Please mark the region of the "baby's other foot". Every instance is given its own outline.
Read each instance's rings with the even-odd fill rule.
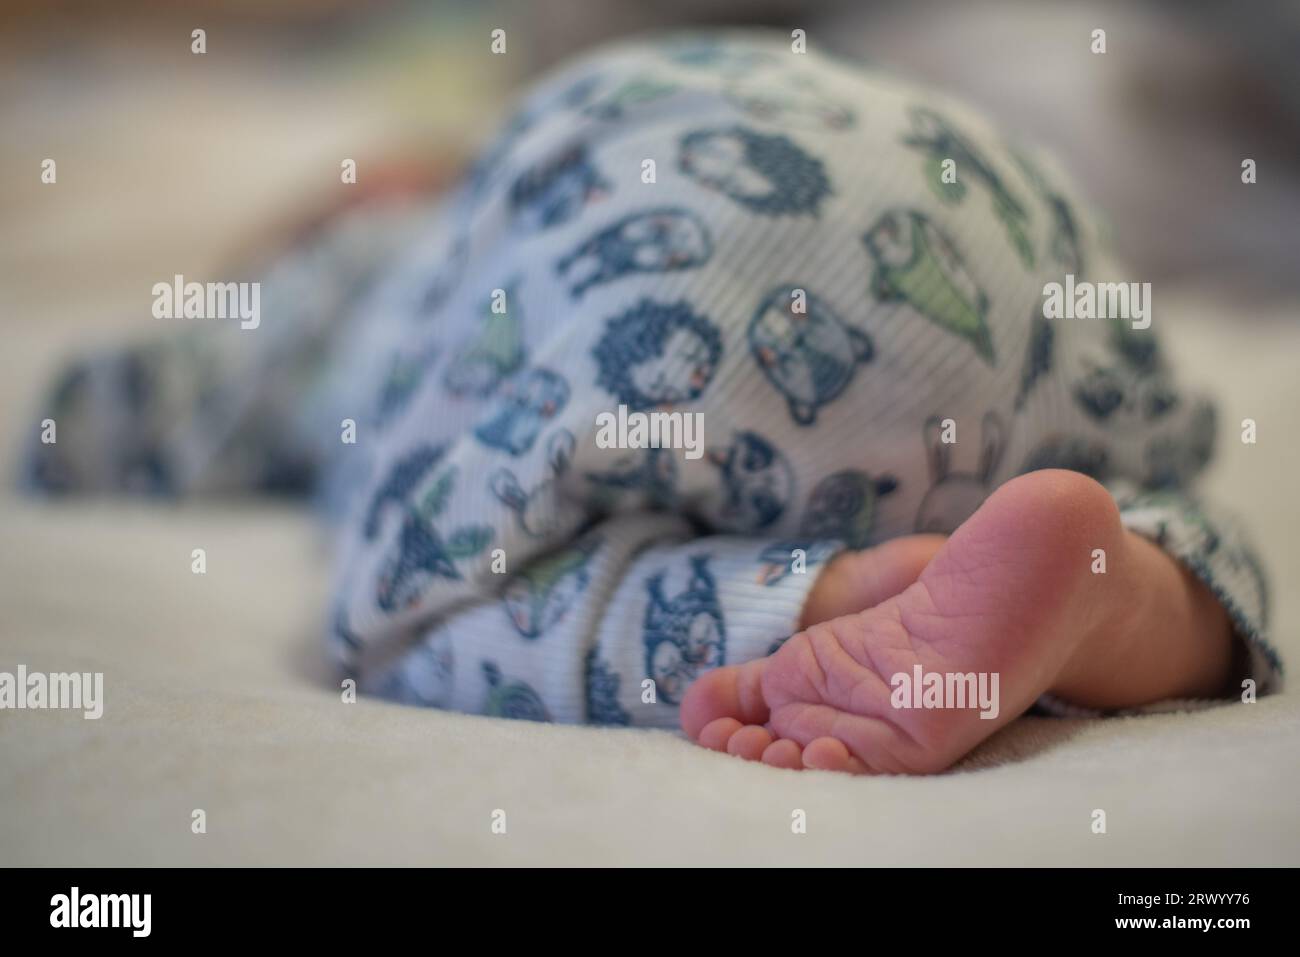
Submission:
[[[1133,590],[1125,584],[1126,540],[1113,499],[1099,483],[1077,473],[1046,469],[1004,483],[943,545],[910,546],[911,567],[899,568],[894,578],[914,581],[877,603],[867,587],[861,610],[806,627],[770,657],[706,673],[689,689],[681,709],[683,729],[701,745],[779,767],[874,773],[927,773],[943,770],[1021,713],[1053,685],[1074,654],[1096,630],[1115,627]],[[943,679],[942,707],[919,707],[929,674]],[[956,700],[957,685],[948,675],[976,675],[967,701]],[[1093,552],[1105,549],[1109,574],[1093,574]],[[846,563],[869,561],[875,549],[837,559]],[[913,684],[919,666],[923,686],[914,696],[897,674]],[[917,577],[916,564],[928,550],[934,555]]]

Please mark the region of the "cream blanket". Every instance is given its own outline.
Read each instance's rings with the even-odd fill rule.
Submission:
[[[312,518],[296,509],[247,504],[182,508],[116,503],[38,504],[4,491],[0,508],[0,670],[104,671],[104,717],[93,722],[72,711],[0,711],[0,864],[564,864],[1157,865],[1300,864],[1300,697],[1294,693],[1192,713],[1094,721],[1025,718],[998,734],[949,774],[925,779],[869,779],[780,771],[706,752],[669,733],[536,725],[402,707],[365,699],[345,705],[321,660],[319,637],[328,561]],[[1276,643],[1292,666],[1300,657],[1300,521],[1294,482],[1300,463],[1292,418],[1300,406],[1300,328],[1283,316],[1230,324],[1226,307],[1188,297],[1177,304],[1169,291],[1162,314],[1181,317],[1165,338],[1175,360],[1219,387],[1225,442],[1246,415],[1259,421],[1259,442],[1230,474],[1221,464],[1208,489],[1245,515],[1266,558],[1274,587]],[[34,325],[17,328],[0,356],[0,397],[6,470],[20,429],[31,428],[29,399],[69,342]],[[208,574],[190,574],[190,551],[207,549]],[[1092,833],[1093,809],[1106,811],[1107,834]],[[206,834],[191,832],[193,810],[206,812]],[[806,812],[807,834],[791,833],[794,811]],[[505,834],[491,830],[497,810],[504,811]]]

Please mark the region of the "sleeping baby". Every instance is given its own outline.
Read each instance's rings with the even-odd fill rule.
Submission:
[[[300,244],[263,275],[259,323],[191,325],[169,338],[76,363],[57,383],[42,414],[59,422],[58,443],[35,447],[28,479],[48,491],[132,488],[187,496],[250,489],[314,492],[333,517],[339,553],[327,645],[361,691],[417,705],[531,720],[681,728],[700,745],[778,767],[885,773],[939,772],[1026,710],[1085,715],[1255,694],[1279,685],[1281,666],[1266,637],[1267,591],[1260,564],[1234,524],[1187,491],[1213,453],[1214,406],[1178,381],[1158,341],[1161,319],[1111,255],[1100,227],[1055,165],[944,98],[760,33],[640,41],[593,54],[541,82],[454,194],[423,207],[352,213]]]

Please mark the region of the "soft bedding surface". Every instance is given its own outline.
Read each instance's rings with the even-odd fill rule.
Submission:
[[[0,670],[103,671],[105,712],[97,722],[68,711],[0,711],[0,864],[866,864],[1300,864],[1300,697],[1291,693],[1189,713],[1097,720],[1020,719],[949,773],[931,778],[861,778],[780,771],[703,751],[666,732],[545,726],[409,708],[366,699],[345,705],[317,647],[329,566],[323,538],[303,509],[263,503],[215,503],[178,507],[116,502],[43,503],[5,492],[0,501]],[[1300,336],[1290,308],[1245,324],[1212,298],[1164,296],[1174,357],[1217,388],[1222,405],[1222,442],[1236,442],[1241,419],[1258,419],[1259,444],[1223,457],[1211,476],[1210,489],[1245,515],[1269,564],[1274,590],[1274,640],[1293,667],[1300,650],[1298,511],[1293,484],[1300,462],[1290,420],[1300,406],[1294,363]],[[14,326],[0,355],[0,388],[6,473],[18,436],[36,427],[29,399],[72,335],[32,322]],[[207,550],[207,575],[191,574],[190,554],[197,546]],[[206,812],[206,834],[191,833],[193,810]],[[1106,811],[1107,833],[1093,834],[1094,809]],[[806,834],[791,833],[794,811],[806,812]],[[497,810],[505,811],[506,833],[492,833]]]

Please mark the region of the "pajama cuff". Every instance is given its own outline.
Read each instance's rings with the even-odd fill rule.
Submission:
[[[714,588],[728,637],[727,663],[738,663],[769,654],[799,629],[803,606],[824,565],[846,547],[838,540],[777,540],[728,535],[690,538],[681,530],[688,527],[678,519],[670,525],[664,517],[637,516],[615,519],[601,530],[612,554],[624,556],[615,562],[619,574],[636,581],[635,592],[645,590],[640,581],[663,566],[670,572],[698,565],[701,559]]]
[[[719,599],[728,616],[728,627],[737,637],[735,661],[772,654],[792,635],[798,632],[807,597],[826,563],[845,547],[839,541],[779,541],[771,542],[734,540],[718,551],[717,559]]]
[[[1184,565],[1212,591],[1230,617],[1246,663],[1245,670],[1234,679],[1234,686],[1240,688],[1241,700],[1247,700],[1245,681],[1253,681],[1256,696],[1281,690],[1284,670],[1279,653],[1267,638],[1269,590],[1262,565],[1235,516],[1173,491],[1143,492],[1121,486],[1113,489],[1126,528],[1151,540]],[[1064,718],[1195,710],[1238,701],[1238,697],[1169,700],[1131,709],[1105,712],[1076,706],[1050,695],[1043,695],[1036,704],[1037,710]]]
[[[656,530],[638,519],[616,519],[601,531],[611,548],[610,591],[599,610],[588,670],[588,720],[597,723],[616,723],[602,716],[615,716],[618,723],[675,729],[679,726],[678,706],[690,684],[702,674],[721,665],[740,664],[773,654],[799,627],[805,601],[824,564],[844,547],[838,542],[775,540],[726,535],[687,539],[674,532],[666,536],[662,517]],[[653,701],[644,693],[646,678],[654,681]],[[641,641],[628,641],[629,630],[639,633]],[[636,677],[616,683],[608,675]]]

